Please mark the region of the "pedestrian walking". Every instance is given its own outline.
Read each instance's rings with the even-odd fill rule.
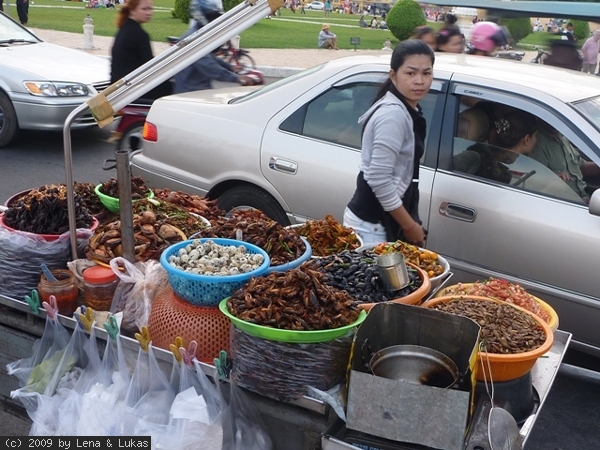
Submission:
[[[330,0],[326,0],[324,8],[325,8],[325,15],[326,17],[330,16],[332,8],[332,5]]]
[[[17,12],[19,19],[19,20],[22,25],[26,25],[28,22],[28,15],[29,1],[27,0],[16,0],[16,4]]]
[[[596,67],[598,63],[598,55],[600,52],[600,29],[593,32],[592,37],[588,38],[582,47],[583,60],[582,67],[582,72],[594,74],[596,71]]]

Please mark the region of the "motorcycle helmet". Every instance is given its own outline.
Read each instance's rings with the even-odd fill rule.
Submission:
[[[222,0],[190,0],[190,16],[196,23],[199,28],[211,22],[223,14],[223,9]]]
[[[475,23],[471,31],[471,44],[474,49],[490,53],[494,51],[495,47],[503,46],[509,44],[504,30],[499,25],[493,22],[485,21]]]

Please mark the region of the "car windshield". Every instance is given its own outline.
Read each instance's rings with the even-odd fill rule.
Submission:
[[[0,14],[0,45],[4,44],[23,43],[31,43],[40,42],[40,40],[35,38],[31,33],[17,23],[5,16]]]
[[[600,96],[588,99],[572,104],[596,129],[600,131]]]
[[[261,88],[244,95],[235,98],[229,103],[241,103],[247,100],[255,98],[274,89],[277,89],[282,86],[295,81],[301,79],[314,73],[322,69],[326,64],[321,64],[305,70],[296,73],[290,76],[281,79],[273,83],[268,84]]]

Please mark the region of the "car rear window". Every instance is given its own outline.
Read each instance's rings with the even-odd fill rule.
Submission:
[[[229,103],[242,103],[246,101],[260,96],[264,94],[287,84],[303,78],[312,74],[322,69],[326,64],[321,64],[305,70],[301,71],[272,83],[268,84],[261,88],[253,91],[245,95],[239,96],[234,99]]]

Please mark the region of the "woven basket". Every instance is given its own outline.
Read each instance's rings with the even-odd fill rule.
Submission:
[[[210,307],[196,306],[177,296],[171,288],[167,288],[154,298],[149,319],[149,329],[153,345],[160,348],[168,350],[178,336],[182,338],[186,347],[188,346],[190,341],[195,340],[198,344],[196,356],[199,361],[212,364],[214,358],[218,357],[220,350],[225,350],[229,352],[230,328],[230,321],[220,311],[218,307]]]

